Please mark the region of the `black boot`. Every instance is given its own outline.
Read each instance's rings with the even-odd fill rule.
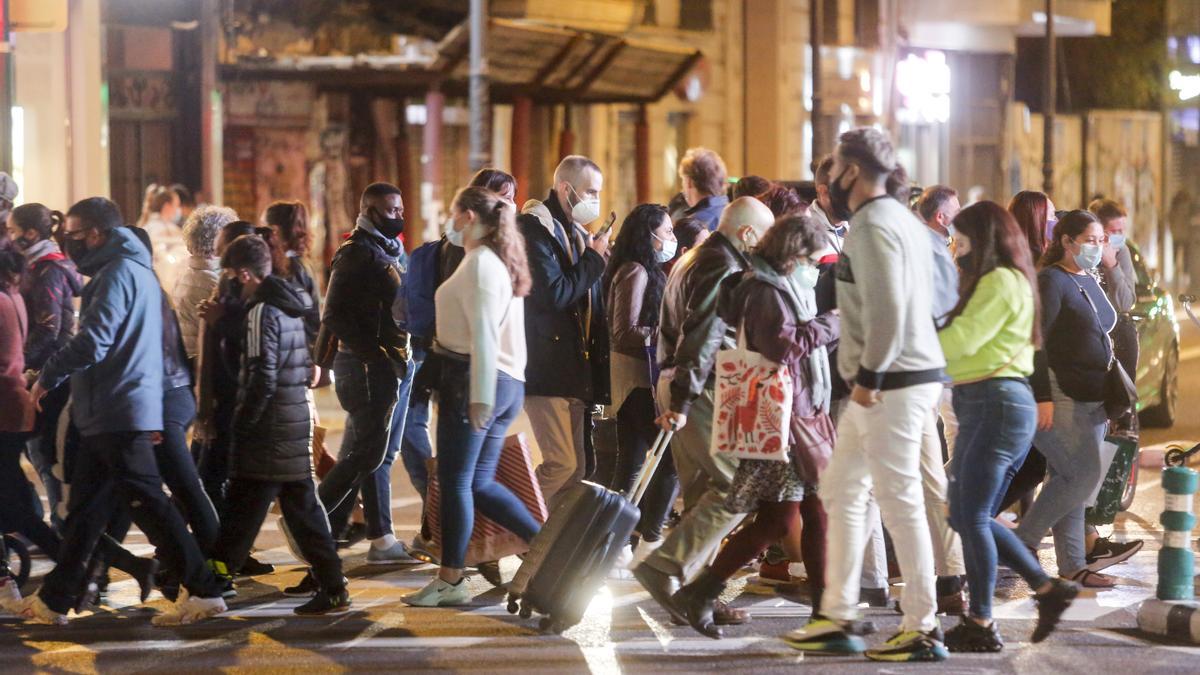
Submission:
[[[706,569],[695,580],[681,588],[672,597],[673,602],[686,616],[690,625],[701,634],[714,639],[719,639],[724,636],[722,629],[716,625],[713,615],[715,601],[725,589],[725,583]]]

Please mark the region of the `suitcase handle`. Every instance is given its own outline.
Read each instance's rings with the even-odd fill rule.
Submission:
[[[635,506],[639,505],[668,447],[674,432],[673,430],[660,430],[654,443],[648,451],[644,464],[632,491],[630,501]]]

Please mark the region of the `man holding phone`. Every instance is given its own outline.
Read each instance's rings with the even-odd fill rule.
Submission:
[[[600,282],[608,256],[610,224],[593,236],[587,227],[600,219],[599,196],[603,186],[603,173],[591,159],[575,155],[564,158],[555,171],[552,188],[544,202],[527,201],[517,222],[525,238],[533,288],[525,303],[527,354],[525,411],[544,460],[536,472],[543,494],[549,502],[556,494],[587,477],[595,466],[591,440],[592,422],[591,407],[609,402],[608,334]]]

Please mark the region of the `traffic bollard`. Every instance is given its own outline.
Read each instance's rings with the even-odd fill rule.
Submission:
[[[1164,529],[1163,546],[1159,553],[1157,569],[1158,573],[1157,598],[1161,600],[1192,600],[1194,596],[1194,556],[1191,546],[1191,533],[1196,523],[1196,518],[1193,514],[1193,497],[1200,483],[1200,476],[1196,471],[1183,467],[1170,467],[1163,470],[1162,485],[1165,492],[1165,506],[1160,521]]]

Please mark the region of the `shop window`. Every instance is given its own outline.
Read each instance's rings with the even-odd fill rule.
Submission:
[[[714,29],[713,8],[713,0],[688,0],[680,3],[679,16],[679,27],[684,30],[703,31],[710,31]]]

